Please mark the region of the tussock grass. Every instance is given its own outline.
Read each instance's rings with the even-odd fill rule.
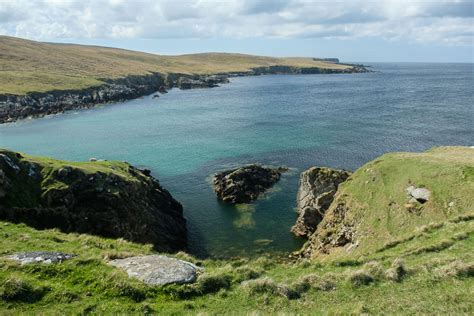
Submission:
[[[10,276],[0,284],[0,299],[7,301],[20,301],[30,303],[40,300],[46,292],[46,289],[39,287],[35,287],[27,281],[22,278],[14,276]]]
[[[296,299],[300,297],[300,293],[296,290],[291,288],[286,285],[282,284],[278,284],[273,280],[269,278],[259,278],[261,279],[250,280],[242,283],[241,287],[246,291],[248,295],[263,294],[275,295],[284,297],[288,299]]]
[[[434,272],[438,276],[446,278],[447,277],[455,277],[459,278],[466,277],[474,277],[474,263],[466,263],[459,260],[457,260],[453,262],[436,269]]]
[[[368,285],[376,280],[374,278],[369,272],[365,271],[367,270],[360,269],[350,273],[347,279],[353,287],[359,287],[364,285]]]

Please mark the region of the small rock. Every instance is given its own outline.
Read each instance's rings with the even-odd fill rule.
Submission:
[[[406,190],[409,195],[417,201],[423,204],[429,200],[431,194],[429,190],[425,188],[417,188],[413,186],[409,186]]]
[[[93,157],[92,156],[89,160],[91,161],[89,162],[96,162],[97,160],[97,158]]]
[[[39,251],[29,252],[19,253],[6,257],[9,259],[19,261],[23,265],[25,264],[40,263],[44,264],[59,263],[72,258],[76,255],[57,252]]]
[[[131,277],[138,279],[149,285],[162,285],[174,283],[177,284],[191,283],[196,280],[198,272],[203,269],[189,262],[160,255],[148,255],[144,256],[131,257],[124,259],[119,259],[110,261],[109,264],[122,269]]]

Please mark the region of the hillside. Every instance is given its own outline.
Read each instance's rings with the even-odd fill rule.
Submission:
[[[412,242],[426,231],[439,229],[437,225],[441,225],[461,216],[474,217],[474,149],[467,147],[439,147],[423,153],[389,153],[359,168],[339,189],[333,202],[304,250],[305,255],[320,259],[349,258],[355,259],[387,249],[398,249],[404,242]],[[427,189],[430,194],[429,200],[420,202],[412,199],[406,191],[410,186]],[[453,242],[446,235],[447,247]]]
[[[0,36],[0,94],[6,94],[23,95],[30,92],[45,92],[55,90],[67,90],[82,89],[103,84],[105,79],[115,79],[133,75],[144,75],[152,73],[173,74],[190,74],[203,75],[234,72],[250,72],[253,68],[275,66],[285,66],[301,68],[314,68],[336,70],[343,70],[352,68],[352,66],[315,60],[311,58],[280,58],[224,53],[209,53],[174,56],[166,56],[113,48],[67,44],[61,44],[45,43],[4,36]]]
[[[186,285],[149,286],[127,277],[126,273],[107,264],[109,260],[156,253],[150,245],[141,245],[119,239],[109,239],[74,233],[65,234],[55,230],[36,230],[23,224],[0,222],[0,313],[5,315],[23,313],[92,313],[96,314],[133,313],[186,314],[264,313],[341,314],[473,314],[472,290],[474,286],[474,222],[473,203],[474,149],[466,147],[440,147],[424,153],[394,153],[385,155],[367,164],[355,172],[340,188],[322,223],[311,239],[306,250],[312,249],[310,258],[289,258],[263,254],[258,259],[236,258],[224,260],[198,259],[181,252],[173,256],[195,263],[204,269],[195,283]],[[352,224],[357,245],[350,251],[345,247],[327,249],[329,255],[318,251],[314,240],[327,232],[330,222],[335,223]],[[38,250],[71,253],[77,256],[60,264],[38,264],[22,265],[4,257],[17,252]],[[407,202],[405,189],[408,184],[416,184],[432,191],[429,199],[426,203]],[[338,221],[336,209],[344,202],[347,221]]]

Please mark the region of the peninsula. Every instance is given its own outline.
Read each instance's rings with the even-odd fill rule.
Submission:
[[[10,122],[29,117],[39,117],[50,114],[60,113],[67,110],[91,107],[101,103],[118,102],[143,96],[159,91],[163,93],[174,87],[184,89],[210,87],[214,87],[221,83],[227,83],[229,77],[268,74],[322,74],[368,72],[364,66],[339,63],[337,59],[304,58],[300,57],[281,58],[225,53],[206,53],[172,56],[160,55],[114,48],[68,44],[46,43],[5,36],[0,36],[0,123]]]

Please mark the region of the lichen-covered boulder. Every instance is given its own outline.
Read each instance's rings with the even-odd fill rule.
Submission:
[[[198,272],[202,269],[189,262],[160,255],[147,255],[113,260],[108,263],[111,265],[123,269],[129,276],[140,280],[149,285],[164,285],[173,283],[178,284],[192,283],[196,280]]]

